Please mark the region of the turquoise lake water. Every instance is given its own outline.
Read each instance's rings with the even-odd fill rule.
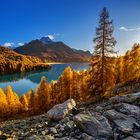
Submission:
[[[4,89],[5,90],[8,85],[12,85],[11,86],[13,90],[14,91],[20,95],[24,93],[26,94],[32,87],[35,91],[39,83],[42,76],[45,76],[47,80],[48,84],[51,80],[57,80],[58,78],[67,66],[69,66],[73,69],[80,70],[78,71],[86,69],[90,66],[89,65],[88,63],[72,63],[70,64],[53,64],[51,70],[47,71],[43,70],[44,71],[29,72],[24,74],[13,74],[0,76],[0,88]]]

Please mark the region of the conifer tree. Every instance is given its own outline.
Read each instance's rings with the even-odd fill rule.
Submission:
[[[71,88],[72,76],[72,71],[70,67],[67,67],[64,71],[62,75],[62,79],[63,79],[62,84],[63,86],[62,88],[64,91],[63,95],[62,93],[63,101],[64,101],[70,98],[71,96],[72,86]]]
[[[104,7],[100,14],[99,26],[96,29],[96,36],[93,41],[95,44],[95,48],[94,53],[92,59],[91,65],[92,67],[91,71],[92,79],[90,84],[90,88],[92,92],[94,91],[99,98],[99,99],[103,96],[107,89],[107,88],[113,84],[114,77],[113,72],[114,68],[113,61],[112,55],[113,56],[115,52],[113,49],[116,43],[116,42],[113,36],[112,38],[113,30],[113,21],[109,19],[109,13],[107,9],[105,8]]]
[[[80,88],[78,88],[78,92],[80,97],[80,100],[84,100],[88,99],[88,95],[89,95],[87,91],[88,91],[88,88],[87,79],[89,79],[89,76],[91,78],[89,74],[89,71],[87,70],[85,71],[80,71],[80,78],[79,85],[80,83]]]
[[[124,60],[123,56],[121,56],[117,58],[115,62],[116,68],[116,84],[121,83],[124,81]]]
[[[57,97],[57,99],[58,97],[57,102],[62,103],[65,99],[64,100],[65,96],[65,91],[64,78],[62,73],[61,75],[58,79],[57,84],[55,88],[55,93],[58,94]]]
[[[41,79],[41,81],[38,87],[36,92],[37,100],[37,104],[35,105],[37,105],[39,110],[37,111],[41,112],[39,111],[45,112],[50,108],[51,104],[49,103],[51,103],[50,96],[49,86],[48,85],[45,77],[43,76]]]
[[[22,105],[22,109],[24,113],[25,112],[28,111],[28,101],[26,96],[25,95],[24,93],[20,98],[20,101]]]
[[[50,91],[51,101],[51,105],[53,105],[57,104],[59,93],[57,91],[57,83],[56,82],[52,80],[49,85],[50,87]]]
[[[0,88],[0,113],[1,115],[0,116],[3,117],[7,115],[8,107],[6,96],[3,90]]]
[[[79,100],[80,99],[80,95],[79,94],[81,93],[78,93],[78,89],[80,84],[79,83],[79,72],[75,70],[73,70],[72,75],[72,87],[71,98],[76,99],[74,100]]]
[[[7,85],[6,94],[8,105],[9,115],[13,115],[19,113],[21,110],[21,103],[20,103],[18,95],[14,92],[13,93],[12,89],[10,85],[8,87]]]
[[[35,98],[34,90],[31,89],[26,95],[27,100],[28,104],[28,110],[29,114],[32,114],[30,115],[34,114],[37,109],[36,107],[37,105],[35,104],[38,104],[34,101],[36,101]]]
[[[140,76],[140,45],[138,44],[134,44],[134,45],[131,51],[127,51],[124,57],[123,56],[124,60],[124,73],[123,71],[124,79],[123,77],[124,81],[124,82],[136,79],[137,78]]]

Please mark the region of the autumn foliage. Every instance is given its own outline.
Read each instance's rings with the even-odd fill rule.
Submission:
[[[43,69],[49,69],[50,67],[50,65],[43,63],[44,62],[40,59],[36,57],[30,56],[25,56],[17,53],[7,48],[0,46],[0,74],[5,74],[21,72],[22,73],[30,71],[38,70]]]
[[[4,92],[0,87],[0,110],[1,118],[7,118],[12,117],[16,115],[23,116],[28,116],[36,114],[38,114],[46,112],[52,107],[56,104],[57,104],[61,103],[70,98],[72,98],[76,100],[77,101],[81,101],[92,100],[96,101],[96,92],[93,90],[92,92],[89,88],[88,82],[92,79],[94,84],[94,80],[96,81],[96,79],[94,79],[90,76],[91,69],[80,71],[73,70],[69,67],[68,66],[60,76],[57,81],[52,81],[48,84],[45,77],[42,77],[41,81],[35,93],[32,89],[26,94],[24,94],[20,97],[14,92],[10,86],[8,86],[5,93]],[[127,52],[124,56],[120,56],[116,58],[115,57],[113,61],[114,65],[114,76],[113,85],[127,83],[125,82],[131,81],[135,79],[140,79],[140,46],[139,44],[135,44],[132,49],[132,50]],[[108,89],[112,88],[112,85],[108,85],[106,88],[107,93]]]

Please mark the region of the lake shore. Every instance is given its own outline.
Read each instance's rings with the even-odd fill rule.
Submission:
[[[57,64],[70,64],[83,63],[83,64],[86,63],[87,64],[91,62],[47,62],[46,64],[50,65]]]
[[[57,64],[66,64],[62,62],[47,62],[46,64],[50,65]]]

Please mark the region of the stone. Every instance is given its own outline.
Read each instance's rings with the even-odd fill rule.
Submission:
[[[78,128],[79,128],[86,133],[94,137],[102,136],[108,138],[113,138],[111,137],[113,136],[112,129],[108,121],[104,116],[100,115],[95,116],[84,114],[80,113],[82,114],[79,114],[74,117],[74,121]]]
[[[40,136],[33,135],[29,137],[28,136],[27,140],[42,140],[42,137]]]
[[[132,117],[127,117],[124,119],[117,119],[113,121],[115,124],[115,125],[124,129],[129,128],[129,129],[133,129],[134,128],[134,124],[133,126],[134,122],[136,122],[136,119]]]
[[[122,113],[117,112],[117,111],[113,109],[111,110],[106,111],[103,115],[106,117],[111,121],[118,119],[123,119],[127,117],[128,116]]]
[[[139,124],[136,122],[134,122],[134,127],[135,127],[139,129],[140,129],[140,124]]]
[[[76,107],[75,106],[72,110],[72,114],[75,115],[77,115],[79,113]]]
[[[43,135],[45,135],[49,133],[48,129],[45,130],[40,133]]]
[[[131,136],[128,137],[123,139],[124,140],[139,140]]]
[[[80,133],[80,131],[77,127],[74,131],[76,135],[79,135]]]
[[[7,140],[13,140],[13,138],[7,138]]]
[[[4,132],[0,131],[0,136],[4,134],[2,133]]]
[[[114,139],[112,140],[118,140],[119,136],[119,133],[116,133],[115,131],[114,135]]]
[[[60,129],[61,125],[59,124],[58,123],[55,127],[56,129]]]
[[[51,120],[49,120],[48,125],[48,127],[55,127],[58,123],[58,122]]]
[[[133,116],[136,118],[139,118],[140,116],[140,108],[138,106],[132,105],[125,103],[120,103],[114,106],[116,110],[122,113]]]
[[[110,121],[114,122],[114,123],[116,126],[121,128],[124,129],[128,128],[133,129],[134,125],[133,125],[136,121],[136,119],[130,116],[126,115],[122,113],[120,113],[114,110],[109,110],[104,113],[104,114]]]
[[[27,136],[31,133],[29,131],[24,133],[20,136],[25,137]]]
[[[74,137],[75,135],[74,131],[73,133],[72,131],[70,134],[71,137]]]
[[[47,112],[47,116],[49,120],[53,120],[58,121],[66,117],[70,112],[71,110],[72,112],[72,109],[76,106],[76,102],[72,99],[70,99],[61,104],[56,105],[51,109]]]
[[[68,125],[67,124],[64,128],[65,131],[67,132],[71,130],[71,127]]]
[[[119,96],[117,96],[110,98],[111,103],[113,104],[120,103],[133,103],[140,100],[140,92],[136,93],[130,94]]]
[[[2,140],[6,140],[7,138],[7,136],[3,135],[1,135],[0,138]]]
[[[98,112],[101,112],[105,109],[103,107],[99,106],[98,106],[94,109]]]
[[[64,131],[65,129],[64,130],[65,126],[60,126],[60,131]]]
[[[56,140],[74,140],[67,137],[63,137]]]
[[[54,137],[50,135],[46,135],[45,138],[45,140],[54,140]]]
[[[140,139],[140,132],[137,132],[133,134],[134,137],[138,139]]]
[[[95,140],[95,138],[91,136],[87,135],[89,134],[83,133],[82,134],[82,139],[85,140]]]
[[[70,122],[69,117],[67,117],[63,119],[59,122],[62,123],[67,123],[69,120]]]
[[[60,138],[64,135],[62,133],[58,133],[54,135],[56,136],[54,137],[58,137]]]
[[[129,128],[122,128],[120,127],[118,128],[119,132],[120,132],[124,134],[131,135],[133,135],[133,129]]]
[[[49,128],[50,132],[51,133],[56,134],[57,132],[56,128],[52,127],[53,128]]]

